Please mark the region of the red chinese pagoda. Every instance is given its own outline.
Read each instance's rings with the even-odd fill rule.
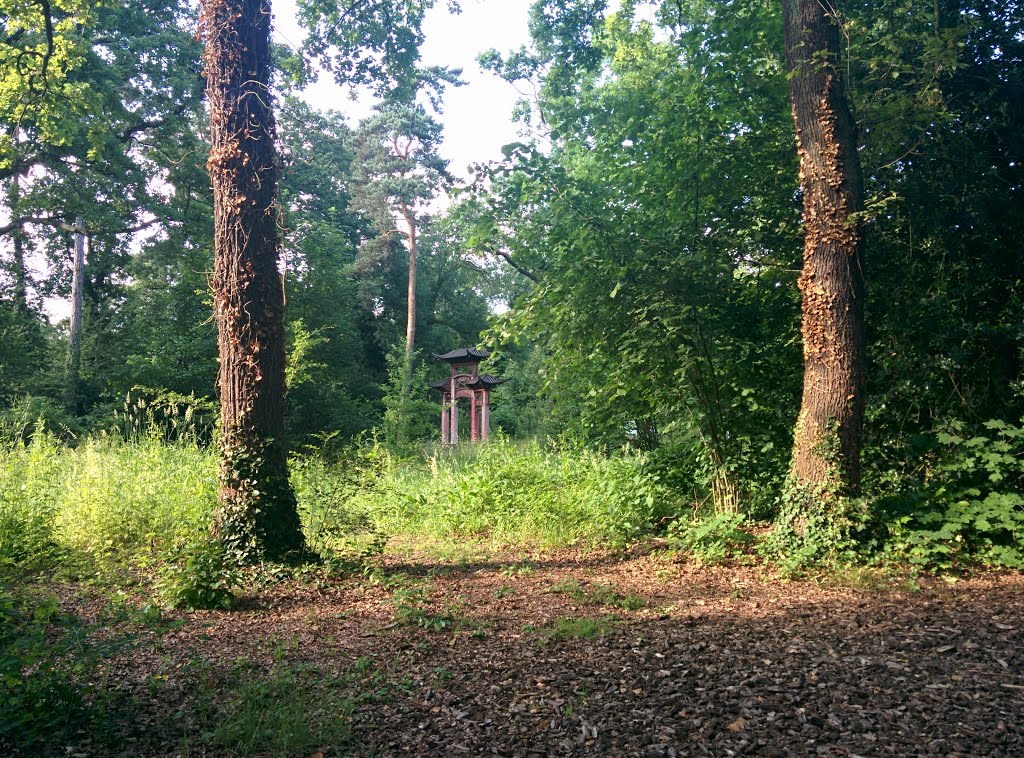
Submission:
[[[442,444],[458,445],[458,401],[467,398],[469,402],[471,441],[476,442],[488,439],[490,430],[490,409],[489,398],[491,390],[506,380],[487,374],[479,374],[479,363],[491,355],[488,351],[476,348],[460,348],[442,355],[435,355],[436,359],[449,363],[451,367],[451,376],[429,385],[442,393],[441,428]]]

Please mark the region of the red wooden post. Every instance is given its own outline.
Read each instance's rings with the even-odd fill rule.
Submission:
[[[478,408],[477,403],[477,392],[473,391],[470,396],[471,441],[475,443],[475,442],[479,441],[479,424],[477,412]]]
[[[446,445],[450,443],[449,416],[449,402],[446,393],[442,398],[441,421],[441,434],[442,444]]]

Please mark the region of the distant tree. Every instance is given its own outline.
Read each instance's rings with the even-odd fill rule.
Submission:
[[[407,316],[404,352],[408,363],[415,348],[417,255],[420,235],[427,204],[452,183],[452,179],[447,169],[447,162],[438,153],[443,127],[421,104],[407,101],[386,101],[376,108],[376,112],[361,124],[356,136],[357,207],[372,220],[377,229],[377,236],[365,245],[365,254],[374,256],[379,248],[390,246],[392,237],[398,235],[405,240],[408,254]]]

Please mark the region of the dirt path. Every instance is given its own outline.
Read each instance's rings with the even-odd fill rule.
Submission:
[[[567,552],[521,556],[505,553],[455,561],[390,556],[369,580],[305,584],[291,582],[263,591],[232,613],[190,613],[179,628],[153,636],[118,665],[137,708],[131,754],[215,754],[210,746],[182,747],[197,700],[210,696],[209,676],[246,663],[258,672],[291,665],[293,687],[314,693],[303,708],[331,710],[342,696],[350,729],[342,743],[321,745],[324,755],[674,756],[679,755],[886,755],[987,756],[1024,754],[1024,577],[1008,575],[898,589],[829,588],[765,577],[759,568],[704,568],[645,553],[611,558]],[[165,733],[170,712],[178,712],[180,735]],[[208,672],[202,686],[195,671]]]

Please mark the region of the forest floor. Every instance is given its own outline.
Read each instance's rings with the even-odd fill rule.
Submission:
[[[104,633],[133,641],[102,666],[110,716],[106,734],[83,733],[77,745],[53,746],[58,755],[298,755],[531,756],[1024,755],[1024,576],[993,573],[956,582],[892,580],[864,572],[820,582],[782,580],[758,566],[701,567],[647,547],[625,553],[503,550],[466,546],[445,552],[392,546],[373,572],[349,580],[291,579],[260,590],[231,611],[165,614],[157,621],[138,610],[101,623]],[[64,608],[86,620],[109,616],[109,600],[77,585],[58,588]]]

